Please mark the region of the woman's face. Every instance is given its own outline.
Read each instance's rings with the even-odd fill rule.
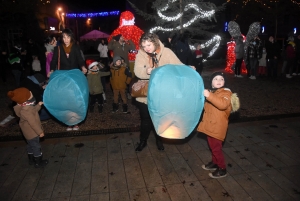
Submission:
[[[143,42],[142,43],[142,47],[145,52],[150,53],[154,53],[156,49],[154,43],[149,41],[145,41]]]
[[[63,34],[63,41],[66,46],[69,46],[71,42],[71,37],[66,34]]]
[[[55,37],[53,37],[52,42],[51,40],[50,45],[55,46],[57,45],[57,41]]]

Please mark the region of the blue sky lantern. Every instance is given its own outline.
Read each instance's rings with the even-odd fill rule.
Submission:
[[[297,28],[294,28],[294,34],[298,33],[297,32]]]
[[[147,99],[149,112],[153,122],[156,131],[159,136],[172,139],[183,139],[189,136],[197,125],[204,106],[204,98],[203,94],[204,86],[202,78],[195,70],[188,66],[182,65],[164,65],[164,66],[154,69],[151,74],[149,82],[148,95]]]
[[[87,80],[83,73],[77,69],[72,70],[62,70],[56,71],[51,74],[49,82],[44,92],[43,100],[45,106],[50,113],[56,118],[60,121],[69,126],[75,125],[79,123],[85,119],[87,113],[89,93],[88,84]]]

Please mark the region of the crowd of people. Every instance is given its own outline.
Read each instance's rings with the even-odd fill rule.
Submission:
[[[134,74],[138,79],[149,80],[153,69],[167,64],[188,65],[201,75],[203,68],[203,60],[204,56],[199,43],[194,44],[195,51],[191,51],[186,37],[181,34],[173,34],[163,41],[155,33],[145,33],[140,37],[139,48],[134,65],[134,72],[130,72],[128,52],[135,50],[135,44],[129,39],[125,38],[120,34],[114,37],[108,43],[104,38],[98,46],[99,56],[98,61],[85,58],[70,29],[63,29],[61,36],[61,42],[56,36],[50,36],[46,38],[43,51],[30,39],[28,49],[22,49],[18,43],[9,54],[4,48],[1,52],[1,73],[3,82],[6,83],[6,77],[3,73],[6,65],[10,65],[11,71],[15,79],[16,89],[8,92],[8,97],[15,102],[14,111],[20,119],[19,124],[28,144],[27,148],[29,164],[33,164],[37,167],[45,167],[49,160],[43,160],[39,142],[39,138],[44,136],[44,132],[41,126],[41,121],[52,117],[43,106],[43,91],[47,85],[47,80],[54,71],[78,69],[86,75],[89,89],[89,112],[93,113],[96,104],[99,113],[102,113],[103,105],[106,101],[106,77],[109,76],[110,85],[113,92],[112,113],[118,112],[120,101],[122,105],[122,113],[128,113],[129,85]],[[208,175],[213,178],[219,178],[227,176],[226,165],[222,150],[222,144],[225,139],[228,125],[228,119],[232,111],[236,111],[239,106],[237,99],[226,85],[226,78],[223,72],[216,72],[211,75],[210,86],[206,86],[203,94],[206,99],[203,115],[197,128],[198,131],[206,135],[212,154],[212,158],[210,162],[202,166],[204,170],[215,171]],[[271,77],[278,77],[278,60],[281,56],[280,49],[271,36],[264,46],[258,36],[250,41],[247,51],[248,78],[255,79],[257,75],[267,75]],[[147,141],[153,129],[156,140],[157,150],[164,151],[163,139],[155,131],[149,112],[147,104],[147,97],[136,97],[136,104],[140,114],[140,140],[134,151],[141,152],[147,145]],[[283,71],[288,78],[299,73],[300,49],[300,35],[295,42],[293,37],[289,37],[283,60],[285,61]],[[235,50],[236,56],[235,77],[241,77],[241,67],[245,53],[244,48],[243,37],[234,38],[236,45]],[[79,125],[67,127],[67,131],[79,131]],[[114,54],[110,59],[109,50]]]
[[[235,50],[236,59],[235,66],[235,77],[242,78],[241,72],[241,68],[244,58],[248,58],[245,61],[247,69],[247,75],[250,79],[255,80],[257,76],[265,76],[273,78],[281,77],[283,76],[289,79],[296,75],[300,75],[299,66],[300,68],[300,35],[298,35],[296,39],[294,36],[289,36],[284,47],[281,48],[279,44],[275,40],[272,34],[264,44],[258,36],[251,40],[247,48],[244,48],[243,36],[234,37],[235,45],[236,43]],[[282,65],[279,64],[282,63]]]

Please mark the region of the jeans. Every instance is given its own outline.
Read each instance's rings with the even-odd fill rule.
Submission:
[[[47,120],[51,118],[51,117],[47,109],[43,108],[40,108],[42,109],[39,111],[39,116],[41,121]]]
[[[249,58],[249,63],[250,67],[249,71],[250,69],[250,75],[255,76],[256,76],[256,67],[258,62],[257,58]]]
[[[27,141],[27,152],[28,154],[32,154],[35,156],[33,157],[38,157],[42,155],[41,148],[41,146],[39,142],[39,136],[36,137],[32,139],[28,140]]]
[[[241,66],[243,59],[244,58],[240,59],[236,59],[235,66],[235,75],[240,75],[241,70]]]
[[[277,59],[268,59],[267,62],[268,73],[268,77],[277,77],[278,61]]]

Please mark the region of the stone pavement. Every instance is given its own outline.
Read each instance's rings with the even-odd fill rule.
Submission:
[[[213,179],[208,176],[209,171],[202,170],[201,165],[211,160],[211,156],[204,134],[195,133],[186,140],[169,140],[165,142],[165,151],[159,152],[156,147],[154,136],[150,137],[147,147],[141,153],[135,153],[134,148],[138,140],[138,133],[129,133],[69,138],[45,139],[42,143],[42,147],[45,158],[49,158],[49,164],[43,169],[37,169],[28,165],[25,142],[0,142],[0,201],[25,201],[29,200],[50,201],[68,200],[73,201],[125,201],[129,200],[136,201],[184,201],[193,200],[212,201],[231,200],[242,201],[251,200],[258,201],[277,200],[281,201],[300,200],[300,117],[282,119],[230,124],[224,150],[227,164],[228,176],[221,179]]]

